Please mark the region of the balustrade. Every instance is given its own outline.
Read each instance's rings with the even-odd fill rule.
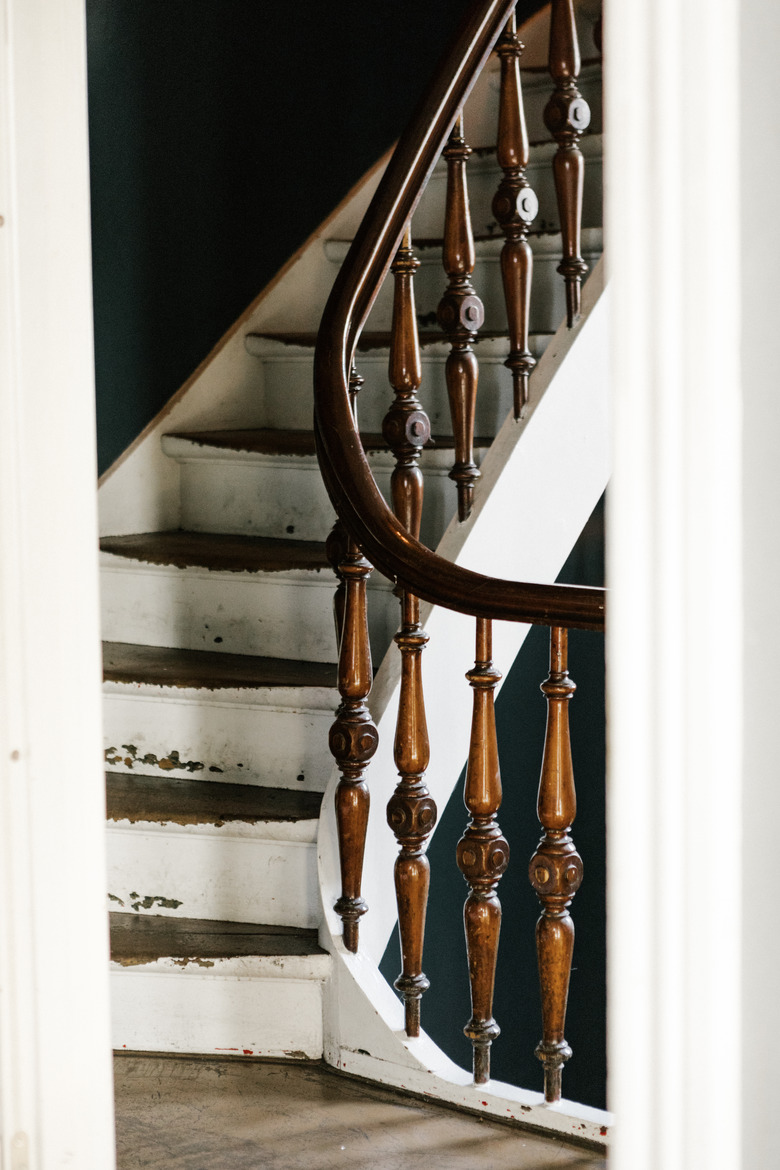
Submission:
[[[602,590],[501,582],[446,563],[418,543],[423,503],[422,450],[430,438],[430,423],[418,396],[422,375],[414,296],[415,258],[409,220],[421,183],[442,143],[448,171],[443,261],[449,284],[438,306],[438,319],[451,344],[445,370],[455,443],[455,462],[449,476],[457,483],[459,519],[468,518],[479,473],[472,457],[478,370],[473,348],[485,311],[472,283],[476,259],[466,178],[467,146],[456,92],[441,83],[434,118],[438,135],[421,125],[399,147],[400,162],[390,163],[354,246],[327,309],[318,346],[318,444],[325,482],[341,519],[329,537],[327,552],[339,580],[334,606],[340,648],[338,682],[341,701],[329,740],[342,774],[336,793],[342,888],[336,907],[344,922],[344,946],[357,951],[359,918],[367,910],[360,891],[369,802],[365,773],[378,741],[367,705],[372,673],[366,614],[366,585],[372,567],[361,549],[395,581],[402,619],[395,639],[402,661],[394,756],[399,779],[387,807],[387,819],[399,845],[394,871],[403,969],[394,984],[404,999],[407,1036],[420,1035],[422,995],[430,985],[423,971],[423,943],[430,876],[426,848],[438,814],[425,780],[430,754],[422,678],[422,655],[429,638],[420,622],[420,596],[476,617],[476,665],[466,674],[473,691],[473,712],[464,797],[470,820],[457,847],[457,864],[468,885],[464,919],[472,1011],[464,1031],[472,1045],[474,1082],[490,1080],[491,1045],[501,1032],[492,1012],[502,910],[497,891],[510,855],[497,818],[502,796],[493,698],[501,675],[492,662],[492,618],[550,626],[550,673],[543,685],[548,714],[537,809],[543,833],[528,872],[543,909],[536,928],[543,1036],[535,1051],[544,1066],[544,1095],[549,1102],[560,1100],[563,1066],[572,1053],[563,1035],[575,932],[568,908],[582,879],[582,863],[570,835],[576,806],[567,707],[576,687],[567,673],[567,626],[603,629],[604,606]],[[539,205],[526,177],[529,155],[519,68],[522,50],[511,6],[489,0],[490,35],[474,27],[484,62],[494,40],[501,65],[497,160],[503,172],[492,206],[505,237],[501,266],[507,313],[515,418],[521,417],[535,360],[528,346],[533,259],[527,236]],[[576,86],[580,66],[572,0],[552,0],[550,71],[557,87],[545,110],[545,122],[559,144],[553,167],[561,224],[568,325],[579,317],[581,281],[587,269],[580,252],[583,162],[578,143],[590,114]],[[369,273],[389,266],[395,281],[388,378],[396,395],[383,421],[383,435],[396,460],[391,480],[392,517],[369,479],[366,461],[356,457],[356,395],[362,381],[342,355],[352,353],[369,303]],[[468,37],[460,48],[475,53]]]

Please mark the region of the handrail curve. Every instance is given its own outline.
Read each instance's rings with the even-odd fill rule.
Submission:
[[[396,148],[335,281],[321,321],[314,357],[315,421],[318,454],[325,484],[335,509],[367,557],[386,576],[433,604],[482,618],[599,630],[604,628],[605,591],[597,588],[522,583],[486,576],[451,563],[415,540],[395,517],[376,486],[353,416],[348,386],[352,360],[357,341],[409,221],[458,114],[514,8],[517,0],[478,0],[464,18],[427,91]]]

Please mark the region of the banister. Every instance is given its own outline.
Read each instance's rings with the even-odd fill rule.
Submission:
[[[604,628],[605,590],[575,586],[520,583],[486,576],[446,561],[413,538],[391,512],[375,484],[352,413],[347,383],[357,340],[401,240],[404,231],[462,105],[514,9],[516,0],[479,0],[466,15],[390,161],[341,268],[325,308],[315,349],[314,376],[317,448],[324,480],[334,507],[365,554],[382,573],[426,601],[481,618],[599,630]]]

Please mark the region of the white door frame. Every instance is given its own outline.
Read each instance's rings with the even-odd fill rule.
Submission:
[[[84,0],[0,0],[3,37],[0,77],[0,362],[0,942],[0,1160],[4,1170],[112,1170],[114,1159],[104,842],[105,804],[101,752],[94,396]]]
[[[608,778],[610,1107],[616,1114],[614,1170],[737,1170],[740,1164],[741,1014],[740,1010],[742,745],[740,285],[738,144],[739,140],[738,0],[611,0],[606,17],[607,253],[613,287],[614,474],[608,517],[608,708],[610,765]]]

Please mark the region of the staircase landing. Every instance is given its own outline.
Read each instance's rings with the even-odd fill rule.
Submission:
[[[398,1094],[345,1077],[319,1064],[127,1056],[115,1057],[117,1137],[117,1170],[248,1170],[342,1170],[346,1167],[377,1170],[423,1167],[427,1170],[474,1170],[475,1165],[501,1170],[607,1170],[604,1155]]]

